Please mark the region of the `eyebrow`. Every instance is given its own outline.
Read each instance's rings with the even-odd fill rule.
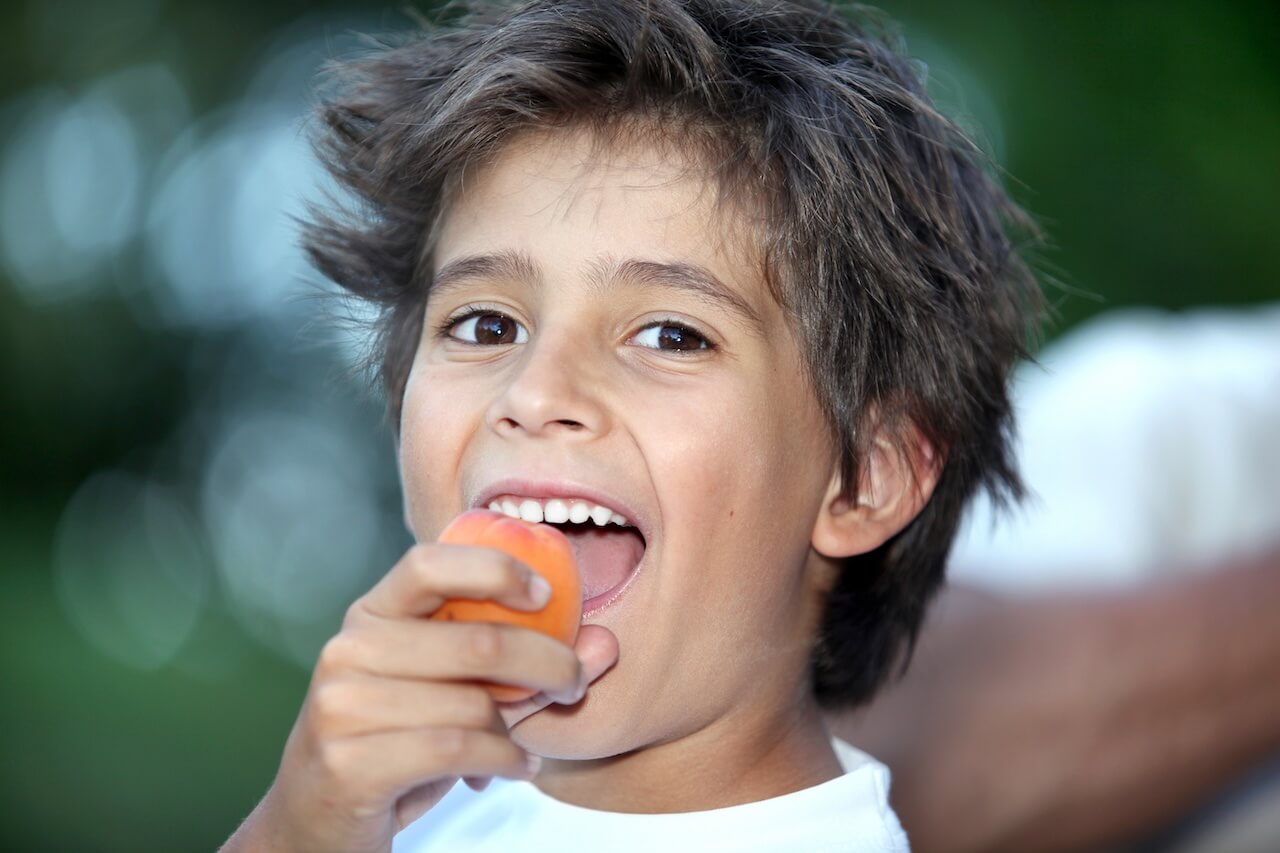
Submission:
[[[473,281],[490,280],[509,280],[536,283],[541,281],[540,270],[527,253],[515,251],[504,251],[498,253],[464,256],[445,265],[433,276],[429,289],[432,294],[438,294]]]
[[[633,258],[599,264],[595,271],[597,279],[603,283],[628,281],[642,283],[691,294],[702,301],[726,310],[735,315],[749,327],[763,336],[765,330],[764,323],[758,312],[741,296],[710,271],[698,265],[685,262],[660,262]]]
[[[763,335],[766,327],[759,313],[741,296],[710,271],[696,264],[685,262],[664,262],[633,258],[621,259],[606,258],[593,263],[588,278],[597,289],[607,290],[617,284],[626,283],[645,284],[692,295],[702,301],[728,311],[757,333]],[[430,289],[434,295],[476,280],[509,280],[538,285],[543,279],[540,268],[527,253],[509,250],[495,253],[466,256],[447,263],[433,277]]]

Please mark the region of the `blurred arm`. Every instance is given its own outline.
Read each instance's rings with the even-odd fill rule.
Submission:
[[[1280,554],[1278,548],[1207,575],[1149,584],[1131,592],[1007,598],[960,587],[947,588],[932,610],[908,675],[866,709],[830,718],[831,730],[886,762],[893,771],[892,801],[917,851],[1074,850],[1127,839],[1164,826],[1261,761],[1280,755]]]

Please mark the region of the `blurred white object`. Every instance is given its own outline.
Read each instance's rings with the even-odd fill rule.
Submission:
[[[1015,381],[1019,464],[1031,495],[1023,505],[1006,514],[996,514],[985,496],[971,506],[952,554],[951,578],[1012,592],[1128,586],[1185,567],[1259,549],[1280,540],[1280,308],[1279,304],[1248,310],[1201,310],[1179,314],[1146,310],[1114,312],[1084,326],[1044,350],[1038,361],[1020,368]]]

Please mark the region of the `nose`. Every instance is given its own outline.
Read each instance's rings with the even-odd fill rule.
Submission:
[[[492,401],[486,414],[486,422],[496,433],[510,435],[521,434],[546,437],[555,436],[584,439],[604,434],[608,425],[607,412],[597,396],[600,378],[592,366],[598,362],[598,354],[590,353],[566,340],[560,340],[544,335],[524,345],[519,360],[511,365],[511,373],[506,384]]]

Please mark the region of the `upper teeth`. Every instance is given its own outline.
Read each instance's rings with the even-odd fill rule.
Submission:
[[[624,517],[607,507],[578,500],[515,498],[505,497],[491,501],[488,505],[489,510],[503,513],[511,517],[533,522],[563,523],[567,522],[584,523],[589,520],[599,527],[610,523],[626,527],[628,523]]]

